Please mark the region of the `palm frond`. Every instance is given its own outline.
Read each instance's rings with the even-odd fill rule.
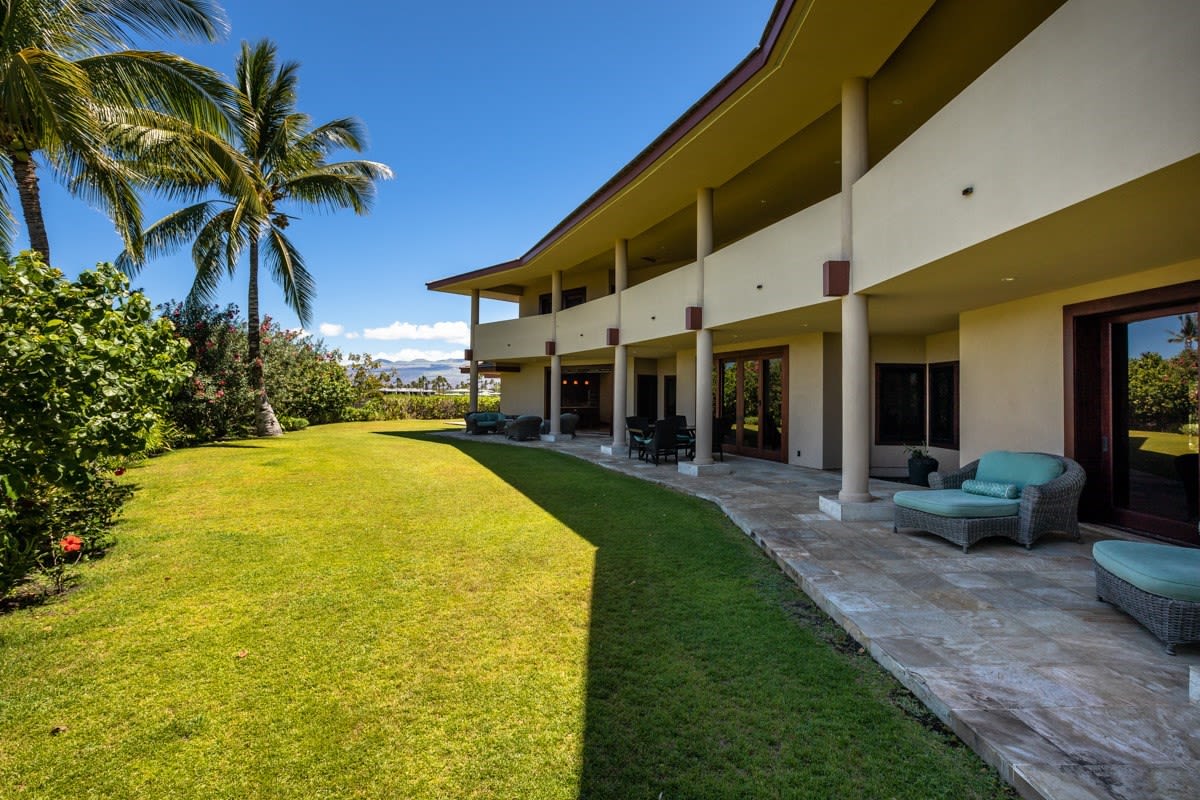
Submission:
[[[368,161],[352,161],[326,165],[293,178],[283,185],[288,197],[316,207],[324,212],[348,208],[359,214],[367,214],[376,192],[376,180],[391,178],[391,171],[386,165]]]
[[[171,213],[158,220],[143,232],[143,252],[139,255],[127,249],[118,255],[115,266],[130,275],[136,275],[147,259],[154,258],[173,252],[187,242],[193,240],[202,228],[206,225],[217,215],[220,205],[219,201],[208,201],[192,205]]]
[[[162,52],[125,50],[82,59],[75,63],[90,77],[95,97],[100,102],[131,109],[144,108],[160,111],[177,117],[205,131],[220,135],[227,135],[231,127],[230,121],[237,113],[237,105],[232,88],[213,70],[193,63],[176,55]]]
[[[288,305],[297,315],[302,325],[311,325],[312,313],[312,302],[315,298],[315,282],[307,269],[302,256],[289,239],[277,228],[271,227],[266,233],[263,251],[264,261],[272,277],[283,288],[284,298]]]

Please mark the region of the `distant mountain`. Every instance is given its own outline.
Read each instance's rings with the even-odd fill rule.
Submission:
[[[466,361],[458,359],[448,359],[436,361],[423,360],[401,361],[380,360],[380,367],[376,372],[381,375],[392,375],[393,381],[409,384],[423,376],[430,382],[440,375],[445,377],[452,387],[466,382],[467,376],[460,372],[460,367],[466,365]]]

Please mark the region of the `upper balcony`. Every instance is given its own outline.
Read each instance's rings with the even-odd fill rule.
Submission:
[[[1045,291],[1082,280],[1098,280],[1131,268],[1131,258],[1145,258],[1149,267],[1188,255],[1159,253],[1166,237],[1157,234],[1163,219],[1180,214],[1179,201],[1194,206],[1194,165],[1200,149],[1200,46],[1200,5],[1193,0],[1166,0],[1154,3],[1067,2],[860,179],[854,186],[854,291],[863,291],[927,265],[935,267],[911,277],[966,305],[995,303],[1007,291]],[[890,283],[882,293],[901,296],[911,287]],[[1022,239],[1020,248],[1012,249],[1010,233]]]
[[[474,354],[475,360],[498,361],[507,361],[539,357],[545,355],[545,342],[552,338],[552,317],[548,315],[534,316],[477,325],[475,338],[476,346]]]
[[[621,341],[625,344],[659,339],[685,332],[685,307],[697,304],[699,284],[698,264],[692,263],[627,289],[621,293]]]
[[[607,346],[606,329],[617,326],[617,295],[607,295],[559,312],[557,320],[557,352],[562,355],[599,349]]]

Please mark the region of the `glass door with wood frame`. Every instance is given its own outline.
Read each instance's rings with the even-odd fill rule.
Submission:
[[[1179,307],[1115,315],[1109,319],[1111,407],[1109,418],[1111,486],[1114,520],[1119,524],[1186,541],[1197,541],[1197,498],[1200,488],[1197,422],[1200,410],[1197,394],[1198,378],[1197,305],[1190,304]]]
[[[722,443],[725,451],[764,459],[785,460],[786,422],[784,399],[786,395],[786,351],[773,350],[721,355],[718,360],[714,382],[718,400],[717,407],[722,423],[717,427],[725,436]]]

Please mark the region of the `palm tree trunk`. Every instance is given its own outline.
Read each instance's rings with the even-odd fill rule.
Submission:
[[[30,248],[39,252],[47,264],[51,264],[49,245],[40,200],[40,191],[36,169],[31,153],[10,151],[8,155],[11,162],[29,238]]]
[[[257,231],[252,231],[249,246],[250,270],[247,313],[248,319],[248,354],[251,387],[255,392],[257,400],[255,422],[257,436],[278,436],[284,434],[267,396],[261,352],[261,334],[259,314],[258,281],[258,260],[259,252]]]

